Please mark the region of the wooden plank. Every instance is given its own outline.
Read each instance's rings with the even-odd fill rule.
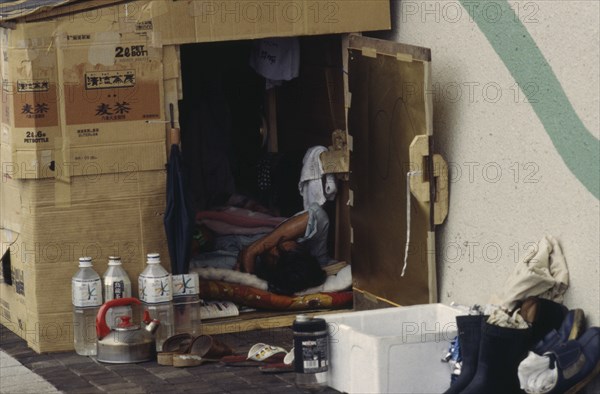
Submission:
[[[256,312],[244,313],[239,316],[228,318],[218,319],[202,322],[201,333],[207,335],[212,335],[250,331],[255,330],[270,329],[284,327],[291,327],[296,316],[300,314],[305,314],[309,316],[314,316],[327,314],[347,312],[352,311],[351,309],[342,309],[338,310],[302,311],[285,312],[276,314],[272,312]]]

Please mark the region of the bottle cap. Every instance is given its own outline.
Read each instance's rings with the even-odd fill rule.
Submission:
[[[147,254],[147,256],[148,261],[146,262],[149,264],[159,264],[160,262],[160,255],[157,253],[151,253]]]
[[[109,261],[108,265],[110,266],[121,265],[121,258],[117,256],[110,256],[108,257]]]
[[[324,319],[320,318],[316,318],[310,317],[303,315],[299,315],[293,323],[292,328],[295,333],[311,333],[323,331],[327,331],[327,323]],[[300,316],[305,316],[301,319]]]
[[[92,258],[90,257],[80,257],[79,260],[79,267],[92,267]]]

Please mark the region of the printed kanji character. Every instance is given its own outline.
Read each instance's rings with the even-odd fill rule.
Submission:
[[[192,288],[189,285],[192,280],[192,278],[191,277],[186,280],[183,281],[183,289],[182,293],[185,294],[186,294],[187,290]]]
[[[99,78],[95,76],[92,76],[87,78],[91,86],[98,86]]]
[[[47,113],[49,109],[48,104],[45,103],[35,104],[35,113],[38,114],[43,114]]]
[[[113,78],[113,84],[122,84],[123,81],[120,75],[115,75]]]
[[[88,300],[91,300],[93,296],[94,298],[96,295],[96,288],[92,287],[88,284]]]
[[[110,112],[111,108],[109,104],[101,103],[96,109],[96,116],[112,115],[114,113]]]
[[[118,102],[115,105],[115,112],[122,115],[123,114],[129,113],[131,109],[130,106],[130,104],[124,101],[122,103]]]
[[[24,104],[22,108],[22,114],[33,114],[33,106],[30,104]]]
[[[125,75],[125,79],[124,82],[127,83],[132,83],[132,85],[135,81],[135,75],[133,73],[129,73]]]
[[[160,296],[164,296],[166,292],[170,291],[169,290],[168,283],[161,280]]]

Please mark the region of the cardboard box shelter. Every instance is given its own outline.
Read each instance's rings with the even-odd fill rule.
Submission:
[[[0,8],[2,98],[0,152],[2,179],[0,194],[3,265],[5,283],[1,283],[0,322],[23,337],[38,352],[72,349],[69,285],[79,255],[93,254],[98,272],[103,272],[108,254],[120,253],[130,278],[135,279],[144,266],[145,252],[161,251],[164,266],[169,267],[163,225],[168,104],[186,100],[186,82],[182,76],[189,48],[204,53],[209,44],[226,50],[259,38],[300,36],[304,59],[308,59],[300,80],[270,97],[266,122],[276,132],[268,137],[274,149],[330,143],[333,130],[348,130],[346,149],[350,159],[350,170],[332,167],[329,172],[343,172],[335,212],[335,244],[331,247],[337,258],[352,261],[357,308],[436,302],[434,227],[444,219],[443,166],[437,168],[432,150],[431,96],[427,94],[431,56],[428,50],[343,33],[390,29],[390,13],[388,0],[294,0],[273,2],[251,1],[222,2],[181,0],[131,1],[55,1],[56,7],[40,9],[34,0]],[[289,324],[294,317],[273,314],[267,319],[251,319],[243,324],[205,324],[205,332],[222,332]],[[409,180],[413,209],[408,275],[400,276],[406,231],[407,170],[416,170],[419,175]],[[49,329],[56,326],[65,327],[59,336]],[[91,243],[97,246],[97,254],[89,252]],[[179,108],[175,105],[175,120],[180,119]],[[307,121],[314,125],[307,133]]]

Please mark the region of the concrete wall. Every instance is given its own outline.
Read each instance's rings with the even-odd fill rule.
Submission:
[[[599,149],[599,49],[600,3],[596,1],[423,1],[393,0],[392,4],[394,29],[382,38],[432,48],[436,147],[451,164],[450,207],[447,222],[439,228],[437,245],[441,302],[455,301],[464,304],[485,303],[490,295],[501,291],[504,282],[528,248],[546,234],[554,235],[562,245],[570,273],[570,287],[566,292],[565,304],[570,308],[581,308],[587,313],[589,325],[600,325],[600,274]]]

